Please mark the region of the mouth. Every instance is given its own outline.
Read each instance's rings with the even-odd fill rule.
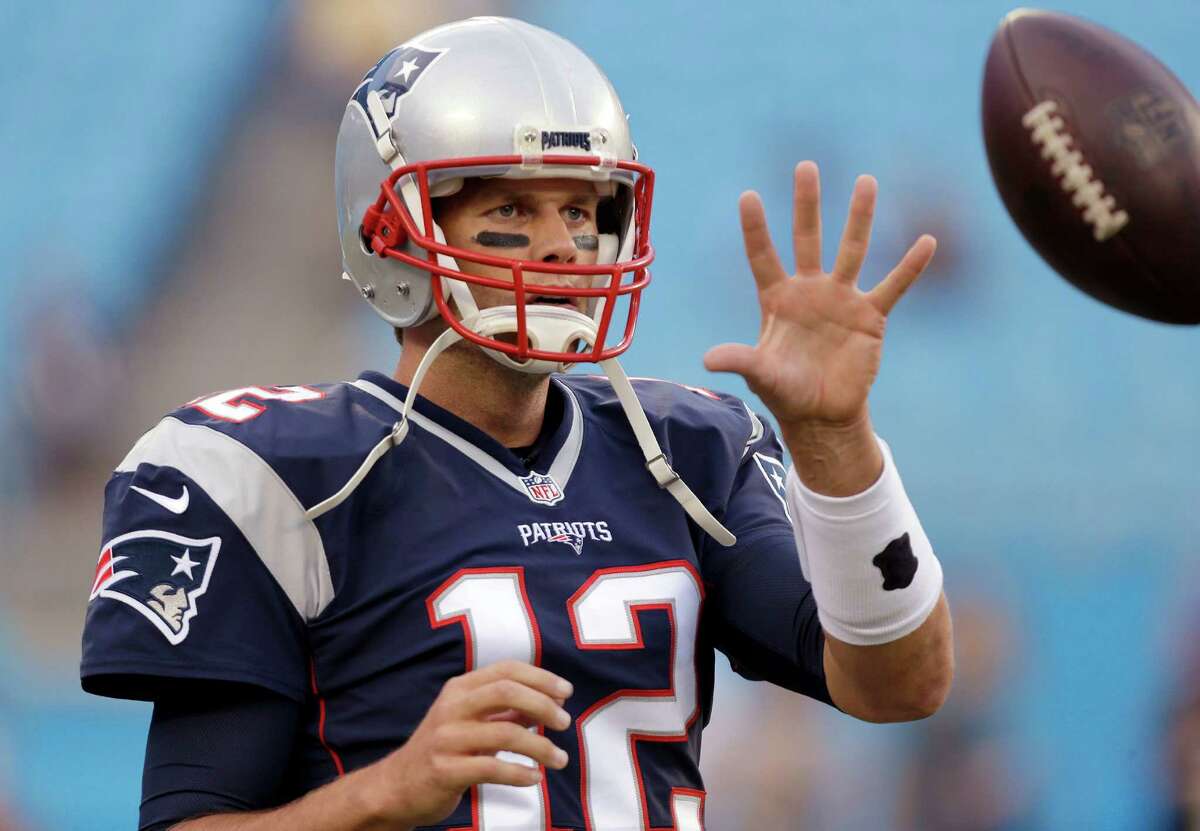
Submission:
[[[535,305],[576,306],[575,298],[558,296],[535,295],[526,300],[527,305]]]

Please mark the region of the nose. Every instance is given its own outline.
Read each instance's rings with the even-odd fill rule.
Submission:
[[[578,252],[572,235],[566,223],[557,211],[552,211],[538,220],[529,258],[550,263],[574,263]]]

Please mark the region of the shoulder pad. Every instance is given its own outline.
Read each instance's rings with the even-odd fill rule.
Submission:
[[[631,381],[647,417],[657,430],[676,431],[717,432],[731,444],[736,444],[740,450],[750,446],[761,439],[766,431],[762,420],[740,398],[700,387],[647,377],[631,377]],[[624,421],[616,396],[607,378],[595,375],[579,376],[558,376],[577,391],[589,398],[594,408],[600,413],[615,408],[616,414]]]
[[[348,383],[308,386],[248,387],[199,398],[170,413],[140,439],[116,468],[116,473],[136,472],[141,465],[177,469],[208,495],[247,538],[305,618],[311,618],[327,605],[334,595],[321,534],[304,512],[339,488],[392,425],[378,409],[363,405],[367,396]]]

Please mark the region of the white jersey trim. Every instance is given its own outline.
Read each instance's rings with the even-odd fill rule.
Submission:
[[[749,454],[752,446],[761,439],[765,431],[762,423],[757,415],[745,402],[741,402],[744,409],[751,421],[751,433],[745,443],[742,455],[743,459]]]
[[[583,419],[581,409],[573,391],[565,384],[552,378],[552,381],[562,390],[571,406],[571,424],[568,435],[550,467],[549,473],[564,490],[571,476],[580,455],[582,447]]]
[[[409,419],[418,426],[450,445],[484,469],[491,475],[523,495],[527,495],[527,489],[521,478],[510,471],[492,456],[472,443],[413,409],[409,414]],[[571,423],[567,437],[547,470],[558,486],[564,493],[582,450],[583,420],[581,410],[575,395],[564,383],[553,381],[563,390],[570,407]],[[403,412],[403,402],[386,390],[370,381],[359,379],[353,385],[384,402],[398,412]]]
[[[170,416],[143,435],[117,467],[116,472],[134,471],[142,463],[176,468],[193,480],[224,512],[242,533],[305,621],[318,617],[335,597],[324,544],[313,522],[305,518],[305,508],[266,460],[238,440],[206,426],[187,424]]]

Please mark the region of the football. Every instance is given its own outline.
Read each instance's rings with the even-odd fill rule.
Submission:
[[[1164,322],[1200,324],[1200,109],[1188,90],[1168,68],[1132,41],[1095,23],[1060,13],[1020,9],[1007,14],[994,36],[986,62],[982,92],[982,127],[992,175],[1008,212],[1027,240],[1061,276],[1097,299],[1133,314]]]

